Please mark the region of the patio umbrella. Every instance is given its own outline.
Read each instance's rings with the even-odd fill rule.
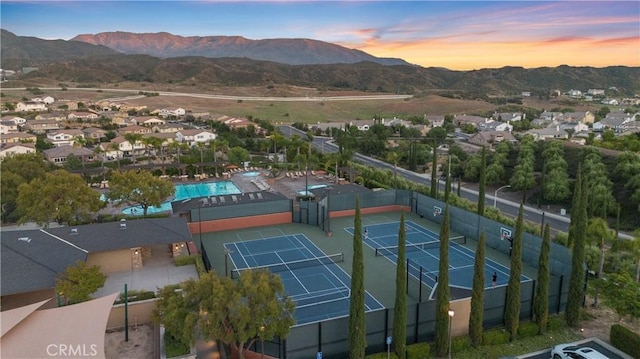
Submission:
[[[227,165],[226,168],[229,169],[237,169],[238,167],[238,166],[231,164],[229,165]]]

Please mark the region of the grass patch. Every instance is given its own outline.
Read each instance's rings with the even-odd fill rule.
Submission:
[[[521,339],[508,343],[492,345],[485,345],[474,348],[469,348],[454,353],[456,357],[471,359],[498,358],[505,356],[515,356],[552,347],[552,343],[560,343],[571,342],[582,338],[567,327],[553,332],[549,332],[544,335],[538,335]]]

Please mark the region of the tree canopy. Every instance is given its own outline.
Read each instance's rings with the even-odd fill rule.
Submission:
[[[46,174],[41,178],[35,178],[31,182],[20,184],[18,188],[17,210],[20,215],[18,223],[24,223],[28,221],[33,221],[40,225],[48,225],[52,220],[61,223],[73,223],[79,221],[89,221],[95,213],[105,205],[100,199],[100,193],[89,188],[80,176],[61,169]]]
[[[143,208],[143,214],[146,216],[149,206],[158,206],[170,196],[174,194],[174,186],[170,181],[153,176],[153,174],[147,171],[140,170],[138,171],[127,171],[123,172],[117,171],[112,174],[110,182],[110,191],[105,195],[109,200],[113,201],[118,205],[124,203],[131,205],[138,204]]]
[[[91,294],[104,286],[107,276],[100,271],[100,266],[88,266],[84,261],[78,260],[75,265],[67,267],[65,271],[59,275],[56,280],[55,291],[60,297],[65,298],[67,304],[73,304],[91,300]]]
[[[244,350],[252,345],[257,339],[268,340],[276,337],[285,338],[294,322],[293,314],[296,304],[284,294],[284,288],[280,277],[265,270],[246,270],[237,281],[228,278],[221,278],[212,272],[205,274],[197,280],[191,279],[176,287],[169,287],[160,291],[157,306],[154,315],[157,321],[165,325],[168,331],[182,342],[191,344],[195,343],[195,327],[206,338],[218,338],[221,342],[238,350],[241,359],[244,358]]]

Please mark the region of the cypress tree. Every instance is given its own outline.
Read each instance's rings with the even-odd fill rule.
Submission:
[[[445,213],[442,224],[440,234],[439,261],[439,265],[438,278],[436,292],[436,312],[435,335],[435,355],[442,357],[447,354],[449,342],[449,317],[448,312],[450,308],[449,268],[448,252],[449,248],[449,228],[450,224],[449,209],[448,203],[445,208]]]
[[[574,240],[575,234],[572,233],[575,226],[575,222],[574,215],[579,212],[579,208],[581,197],[583,183],[581,175],[581,163],[578,166],[576,180],[574,186],[574,190],[572,199],[571,214],[571,222],[569,227],[569,231],[567,241],[567,247],[572,249]]]
[[[446,178],[445,189],[445,194],[444,201],[447,203],[449,203],[449,199],[452,187],[451,181],[452,181],[450,174],[451,173],[448,173]]]
[[[485,233],[482,232],[478,242],[475,255],[474,273],[472,289],[471,306],[469,322],[469,335],[473,346],[478,346],[482,344],[483,328],[484,297],[485,283],[485,275],[484,271],[485,265]]]
[[[536,290],[534,300],[534,319],[539,328],[539,334],[543,334],[546,330],[548,315],[550,270],[549,265],[550,241],[550,226],[547,222],[545,226],[539,259],[538,268],[538,276]]]
[[[570,276],[567,305],[566,308],[566,320],[568,325],[572,327],[578,326],[580,321],[580,309],[584,298],[585,270],[584,266],[585,260],[586,231],[588,223],[587,208],[588,195],[583,178],[580,166],[576,186],[576,191],[573,195],[579,197],[577,208],[572,212],[569,236],[573,243],[572,256],[572,268]]]
[[[438,190],[437,185],[437,151],[436,153],[437,147],[436,142],[434,139],[433,150],[431,178],[431,187],[430,196],[435,199],[437,199]]]
[[[397,271],[396,272],[396,289],[394,313],[393,334],[393,339],[394,351],[398,359],[406,359],[406,333],[407,311],[406,282],[406,252],[405,247],[406,235],[404,210],[401,214],[400,225],[398,236]]]
[[[481,162],[479,178],[478,206],[478,215],[484,216],[485,208],[485,203],[486,181],[486,148],[483,146],[481,154]]]
[[[519,321],[521,302],[520,304],[521,297],[520,293],[522,269],[522,258],[524,214],[523,204],[521,202],[515,231],[515,235],[512,241],[511,268],[509,280],[507,288],[507,294],[505,312],[505,326],[510,336],[510,341],[516,340],[519,325]]]
[[[359,197],[356,196],[354,225],[353,246],[353,257],[351,287],[350,309],[349,326],[349,348],[350,358],[357,359],[361,359],[365,357],[366,340],[365,313],[364,267],[363,258],[363,248],[361,226],[361,219]]]

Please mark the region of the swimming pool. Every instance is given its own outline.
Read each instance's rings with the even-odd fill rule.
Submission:
[[[252,171],[250,172],[246,172],[242,173],[242,176],[249,177],[255,177],[260,175],[260,172],[256,171]]]
[[[160,207],[149,207],[147,213],[149,214],[167,211],[171,211],[171,202],[176,201],[194,198],[211,196],[237,194],[243,193],[232,181],[221,181],[219,182],[185,184],[181,184],[175,185],[175,195],[173,199],[162,203]],[[122,210],[122,213],[136,215],[143,215],[143,209],[140,205],[127,207]]]

